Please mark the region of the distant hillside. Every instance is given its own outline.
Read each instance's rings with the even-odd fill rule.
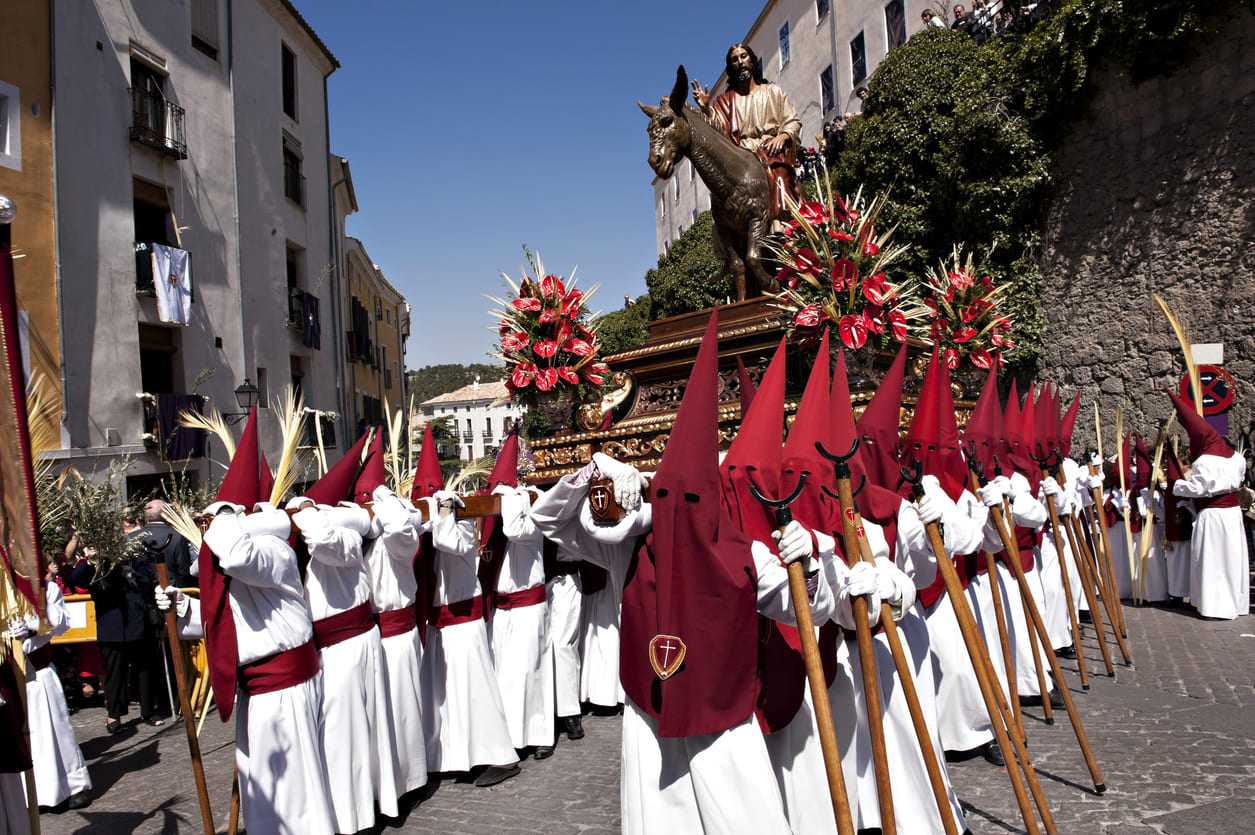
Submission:
[[[473,383],[477,375],[485,382],[503,379],[505,369],[501,366],[482,364],[461,365],[457,364],[429,365],[418,370],[407,372],[407,390],[415,405],[439,395]]]

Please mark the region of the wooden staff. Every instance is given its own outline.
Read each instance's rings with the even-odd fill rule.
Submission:
[[[229,812],[228,835],[237,835],[241,804],[240,789],[238,771],[238,762],[233,766],[233,779]]]
[[[1005,549],[1013,557],[1008,561],[1015,575],[1028,610],[1032,624],[1044,645],[1044,650],[1063,700],[1097,794],[1102,794],[1107,790],[1082,726],[1069,690],[1064,683],[1061,669],[1049,640],[1048,633],[1032,598],[1023,569],[1020,564],[1018,546],[1006,527],[1000,508],[990,508],[990,514],[994,521]],[[1050,516],[1057,522],[1052,499],[1048,505]],[[1048,694],[1043,694],[1043,700],[1048,699]],[[1055,524],[1056,536],[1058,528]]]
[[[1069,623],[1073,637],[1082,689],[1088,691],[1090,687],[1078,620],[1072,594],[1069,574],[1067,567],[1065,554],[1059,553],[1058,557],[1060,564],[1062,582],[1065,594],[1069,619]],[[1077,564],[1078,581],[1084,585],[1086,574],[1081,570],[1080,563],[1081,558],[1074,545],[1072,552],[1072,558]],[[1074,524],[1076,518],[1072,517],[1070,521]]]
[[[1028,835],[1039,835],[1040,831],[1027,794],[1030,790],[1049,835],[1055,835],[1056,829],[1024,744],[1017,734],[1007,733],[1014,720],[999,704],[1002,695],[987,652],[952,563],[946,555],[938,525],[934,522],[924,526],[959,626],[997,742],[1004,752],[1012,752],[1007,771]],[[913,476],[908,470],[903,470],[904,479],[914,484],[914,497],[917,501],[925,494],[917,473]],[[1028,791],[1024,788],[1027,777]]]
[[[1114,572],[1114,560],[1105,518],[1104,505],[1100,490],[1094,489],[1092,493],[1095,501],[1095,517],[1101,536],[1103,555],[1102,572],[1106,577],[1106,589],[1103,593],[1105,600],[1109,594],[1115,605],[1119,631],[1126,637],[1128,633],[1124,620],[1122,606],[1118,592],[1118,587]],[[1100,461],[1104,461],[1100,415],[1096,402],[1094,407],[1098,457]],[[1094,475],[1097,470],[1091,461],[1089,474]]]
[[[1030,640],[1030,649],[1040,693],[1044,720],[1047,725],[1054,725],[1053,710],[1049,697],[1049,691],[1042,666],[1041,651],[1037,641]],[[1030,600],[1022,598],[1022,607],[1026,622],[1030,616],[1028,608]],[[1056,686],[1063,687],[1061,682]]]
[[[958,835],[950,805],[949,796],[915,686],[913,668],[902,645],[896,622],[890,605],[882,601],[880,618],[903,692],[942,824],[947,835]],[[852,563],[866,562],[874,566],[875,562],[850,485],[850,474],[846,460],[835,460],[837,495],[842,514],[842,532],[847,554],[851,554]],[[815,444],[822,455],[830,460],[835,459],[823,447],[821,442]],[[852,553],[849,549],[851,532],[856,539],[856,548]],[[857,441],[846,458],[852,456],[857,448]]]
[[[1098,582],[1087,579],[1086,586],[1091,613],[1108,675],[1114,677],[1114,672],[1107,649],[1105,627],[1094,597],[1093,588]],[[1065,529],[1073,548],[1079,547],[1078,565],[1088,574],[1092,566],[1097,573],[1097,566],[1089,550],[1089,545],[1080,534],[1079,526],[1074,518],[1069,518],[1069,524]],[[1112,596],[1105,593],[1102,600],[1112,624],[1112,632],[1126,666],[1131,664],[1131,654],[1120,631],[1115,624]],[[1119,605],[1116,597],[1115,606]]]
[[[185,727],[203,824],[206,835],[215,835],[215,830],[200,748],[187,685],[184,661],[180,646],[174,600],[165,614],[167,639],[170,645],[181,709]],[[159,582],[163,589],[169,587],[169,577],[164,558],[154,559]],[[161,549],[150,549],[159,554]]]
[[[854,835],[854,825],[844,779],[839,748],[828,695],[827,684],[818,647],[803,566],[799,560],[788,565],[789,583],[819,735],[833,810],[839,835]],[[805,484],[807,474],[803,472],[792,495],[782,501],[774,501],[763,496],[751,483],[750,490],[756,499],[774,510],[776,523],[781,532],[793,519],[788,506],[799,496]]]
[[[1133,587],[1134,603],[1138,602],[1136,598],[1136,567],[1132,535],[1130,514],[1135,510],[1135,504],[1128,501],[1128,494],[1125,476],[1126,459],[1124,453],[1124,446],[1123,417],[1122,412],[1118,410],[1117,415],[1117,456],[1120,491],[1128,505],[1122,514],[1123,524],[1126,541],[1126,556],[1129,566],[1131,583]],[[1118,598],[1119,591],[1117,586],[1115,590]]]

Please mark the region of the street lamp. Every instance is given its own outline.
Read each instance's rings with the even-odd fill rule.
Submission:
[[[230,424],[234,425],[247,417],[259,400],[260,390],[246,377],[241,385],[235,389],[234,393],[238,406],[242,411],[235,413],[222,412],[222,417]]]

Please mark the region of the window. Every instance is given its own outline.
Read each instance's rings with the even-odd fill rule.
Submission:
[[[779,31],[780,59],[780,66],[782,69],[790,62],[789,26],[787,20]]]
[[[907,38],[906,30],[904,4],[902,0],[890,0],[885,7],[885,18],[887,42],[887,50],[892,50],[905,43]]]
[[[305,182],[302,172],[302,160],[285,136],[283,150],[284,176],[284,191],[285,197],[297,205],[303,207],[305,206],[304,186]]]
[[[218,56],[218,0],[191,0],[190,6],[191,28],[191,46],[215,61]]]
[[[830,4],[829,0],[816,0],[817,22],[821,22],[826,17],[829,12]]]
[[[679,177],[673,179],[673,190],[674,200],[678,203],[679,197]]]
[[[821,73],[819,78],[821,95],[822,111],[826,115],[835,108],[835,101],[833,71],[833,67],[829,64]]]
[[[867,75],[866,56],[864,35],[861,31],[850,43],[852,84],[856,86],[865,81]]]
[[[138,324],[139,357],[141,368],[141,386],[143,391],[150,394],[162,394],[177,393],[176,382],[176,373],[177,335],[174,329],[144,324]]]
[[[187,149],[184,131],[184,109],[167,99],[165,65],[164,60],[132,44],[130,66],[132,115],[130,139],[179,159],[187,159]]]
[[[285,256],[285,269],[287,300],[287,326],[299,329],[303,327],[303,300],[302,283],[304,251],[289,242],[286,247]]]
[[[139,180],[133,180],[133,208],[134,242],[136,257],[136,291],[146,295],[155,295],[156,289],[154,283],[152,267],[152,244],[175,245],[174,224],[165,188]]]
[[[281,46],[282,99],[283,112],[293,120],[297,120],[296,99],[296,64],[295,55],[285,46]]]
[[[20,93],[18,88],[10,84],[0,81],[0,166],[21,171]]]
[[[688,165],[689,173],[689,182],[694,182],[696,174],[695,167],[690,160]]]
[[[302,392],[303,371],[302,358],[296,355],[290,355],[290,383],[294,396],[300,396]]]

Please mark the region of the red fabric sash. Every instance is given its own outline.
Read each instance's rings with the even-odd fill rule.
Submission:
[[[1238,493],[1236,492],[1215,496],[1194,498],[1195,507],[1200,513],[1204,510],[1214,508],[1219,509],[1226,508],[1239,507],[1240,503]]]
[[[376,615],[382,638],[387,638],[405,634],[416,628],[415,613],[415,608],[413,604],[399,609],[381,612]]]
[[[438,629],[483,619],[483,596],[477,596],[470,599],[455,602],[446,606],[432,606],[429,622]]]
[[[370,603],[366,602],[353,608],[314,622],[314,640],[319,648],[326,648],[367,632],[375,627],[375,621],[371,609]]]
[[[523,590],[509,593],[499,592],[496,599],[496,609],[507,609],[522,608],[546,603],[546,586],[542,584]]]
[[[298,685],[310,679],[319,672],[320,662],[313,639],[295,648],[277,653],[262,660],[239,667],[239,680],[247,693],[255,695],[273,692]]]
[[[26,658],[28,659],[35,670],[40,670],[47,669],[52,664],[52,651],[51,644],[45,644],[45,645],[26,654]]]

